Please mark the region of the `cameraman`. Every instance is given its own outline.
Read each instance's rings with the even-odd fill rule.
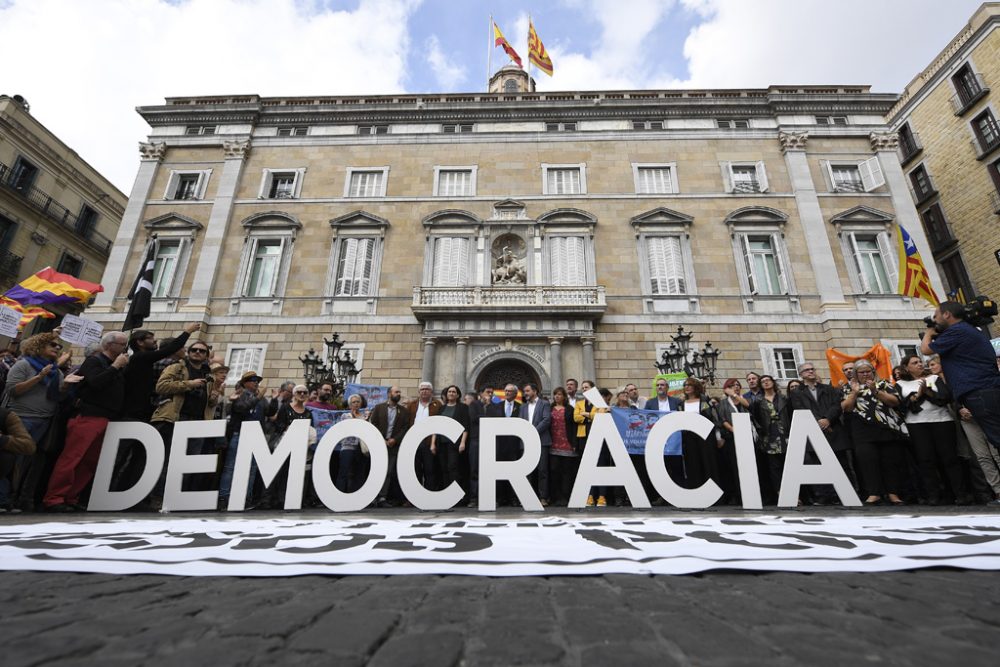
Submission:
[[[993,347],[983,333],[965,321],[966,311],[964,305],[954,301],[945,301],[940,304],[933,315],[935,326],[927,328],[923,336],[921,350],[925,354],[938,354],[948,383],[952,389],[958,403],[968,408],[991,444],[1000,448],[1000,376]]]

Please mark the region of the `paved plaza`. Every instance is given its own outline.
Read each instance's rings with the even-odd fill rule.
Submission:
[[[308,664],[365,665],[848,665],[994,665],[1000,643],[1000,573],[927,568],[919,571],[872,574],[739,573],[720,571],[688,576],[606,576],[497,578],[450,576],[310,576],[275,578],[199,577],[22,572],[0,572],[0,625],[6,645],[4,665],[265,665]],[[754,516],[749,512],[669,512],[665,516]],[[52,519],[44,514],[0,519],[0,527]],[[795,516],[828,516],[861,510],[811,508]],[[283,518],[323,518],[327,512],[274,514]],[[413,513],[376,511],[377,518],[413,518]],[[496,517],[517,518],[525,514],[501,510]],[[70,518],[82,521],[111,516],[88,514]],[[944,510],[958,516],[978,507]],[[459,511],[444,516],[475,516]]]

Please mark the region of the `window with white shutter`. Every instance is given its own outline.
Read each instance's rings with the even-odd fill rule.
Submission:
[[[682,295],[687,292],[682,250],[680,238],[676,236],[655,236],[646,238],[648,264],[650,280],[650,292],[655,295]]]
[[[668,166],[638,166],[636,169],[636,189],[638,194],[669,194],[675,192],[673,173],[673,169]]]
[[[865,192],[869,192],[886,184],[882,169],[876,156],[858,163],[858,167]]]
[[[183,239],[160,240],[155,259],[152,293],[152,297],[163,297],[170,296],[181,254]]]
[[[436,195],[453,197],[464,196],[471,196],[475,195],[475,184],[474,171],[471,169],[438,169],[436,172],[436,180],[437,184]]]
[[[285,242],[285,238],[254,238],[252,241],[254,245],[250,260],[249,270],[243,296],[250,297],[269,297],[274,295],[280,269]]]
[[[386,180],[388,173],[388,168],[378,169],[348,169],[348,176],[347,187],[345,197],[384,197],[386,192]]]
[[[747,278],[751,294],[770,295],[778,295],[787,293],[786,285],[776,238],[774,234],[759,234],[745,233],[740,235]]]
[[[543,194],[550,195],[573,194],[585,194],[587,190],[585,164],[542,164],[543,178]]]
[[[434,238],[434,251],[432,277],[433,286],[468,286],[470,239],[463,237],[446,237],[442,236]]]
[[[335,286],[335,296],[364,296],[369,295],[371,290],[376,238],[342,238],[340,242],[340,249]]]
[[[587,285],[586,268],[585,242],[583,237],[573,236],[569,237],[553,237],[549,239],[550,255],[550,272],[551,284],[555,286],[578,286]]]
[[[225,381],[227,387],[233,387],[240,379],[245,372],[252,371],[259,374],[263,374],[263,365],[266,345],[237,345],[228,346],[226,357],[226,364],[230,369]]]
[[[865,294],[890,294],[895,292],[896,285],[890,278],[883,249],[879,242],[879,233],[869,233],[851,232],[849,236],[861,287]]]

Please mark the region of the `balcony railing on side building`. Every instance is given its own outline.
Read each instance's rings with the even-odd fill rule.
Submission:
[[[2,250],[0,253],[0,277],[9,278],[16,277],[19,273],[23,257],[17,255],[7,250]]]
[[[991,209],[995,214],[1000,214],[1000,193],[994,190],[989,192],[989,198]]]
[[[960,83],[956,83],[957,93],[951,97],[951,102],[955,115],[962,115],[978,101],[988,93],[990,89],[985,84],[980,74],[974,74],[971,78],[963,77]]]
[[[0,163],[0,188],[16,194],[29,206],[56,223],[76,233],[96,250],[105,255],[109,255],[113,241],[95,231],[91,225],[81,226],[77,216],[45,192],[32,185],[25,186],[14,183],[12,171],[7,165]]]
[[[923,146],[920,140],[918,132],[910,132],[909,134],[899,133],[899,144],[898,149],[899,155],[899,159],[902,165],[906,164],[919,154],[923,150]]]

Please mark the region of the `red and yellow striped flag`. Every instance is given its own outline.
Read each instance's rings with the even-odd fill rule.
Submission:
[[[507,54],[517,65],[519,67],[523,69],[522,61],[520,57],[507,40],[494,21],[492,24],[495,38],[494,46],[501,46]]]
[[[534,64],[541,70],[549,76],[553,76],[553,64],[536,32],[532,23],[529,18],[529,32],[528,37],[529,61]]]
[[[898,291],[900,295],[922,298],[934,305],[939,305],[939,300],[931,285],[928,273],[913,239],[902,226],[898,225],[897,233],[899,274]]]
[[[0,296],[0,305],[11,308],[21,314],[18,328],[22,329],[33,320],[40,317],[44,319],[51,319],[56,317],[56,315],[43,308],[36,306],[24,305],[5,296]]]

